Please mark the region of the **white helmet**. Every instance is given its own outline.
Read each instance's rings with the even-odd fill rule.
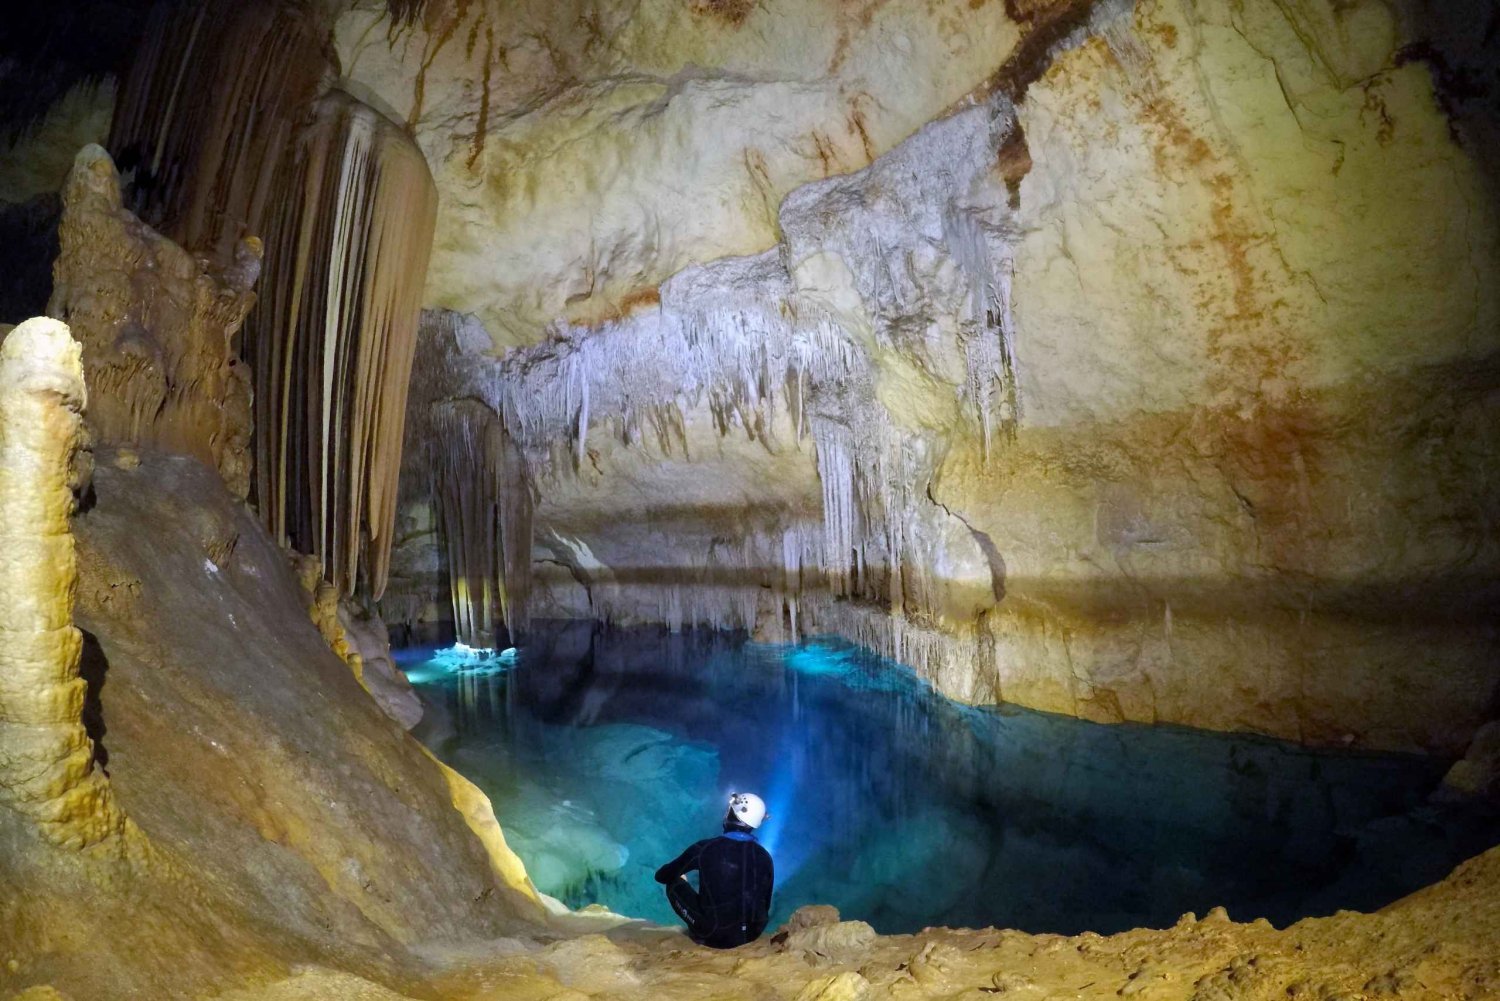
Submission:
[[[731,793],[729,800],[729,813],[738,821],[753,829],[758,828],[763,822],[767,815],[765,803],[759,796],[751,793]]]

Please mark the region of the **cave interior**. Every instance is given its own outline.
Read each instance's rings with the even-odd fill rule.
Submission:
[[[6,14],[0,38],[0,998],[444,1001],[1078,999],[1325,1001],[1500,999],[1500,0],[55,0]],[[732,950],[689,938],[652,873],[690,843],[718,833],[730,794],[752,788],[770,811],[752,834],[776,862],[765,934]]]

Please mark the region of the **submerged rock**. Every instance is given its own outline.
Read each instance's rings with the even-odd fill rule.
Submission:
[[[1477,801],[1500,805],[1500,721],[1493,721],[1479,728],[1464,757],[1449,770],[1434,798],[1438,802],[1461,802]]]

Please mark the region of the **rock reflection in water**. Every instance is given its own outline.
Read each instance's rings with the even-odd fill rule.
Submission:
[[[762,834],[778,867],[774,922],[804,903],[830,903],[885,932],[913,931],[928,925],[1003,926],[1064,933],[1169,924],[1183,913],[1223,905],[1237,918],[1264,916],[1279,924],[1308,915],[1377,907],[1440,876],[1488,840],[1485,827],[1423,806],[1444,765],[1423,758],[1313,752],[1285,743],[1167,727],[1096,724],[1028,711],[970,708],[937,696],[905,669],[841,642],[766,647],[727,633],[599,629],[588,623],[544,623],[510,657],[486,659],[410,650],[400,659],[433,709],[417,735],[487,791],[508,836],[540,887],[575,906],[597,901],[623,913],[672,921],[651,872],[689,842],[713,832],[730,790],[755,790],[767,799],[772,815]]]

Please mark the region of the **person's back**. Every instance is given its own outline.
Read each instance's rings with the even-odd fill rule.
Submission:
[[[765,817],[764,804],[752,794],[732,795],[723,835],[695,843],[676,859],[657,870],[656,880],[666,885],[669,901],[688,926],[690,936],[701,944],[717,948],[731,948],[754,940],[762,933],[768,921],[775,871],[770,853],[756,841],[754,831]],[[693,869],[699,872],[699,885],[696,892],[685,878]]]

